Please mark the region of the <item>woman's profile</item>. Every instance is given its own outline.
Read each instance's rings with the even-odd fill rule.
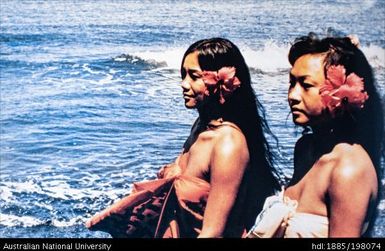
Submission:
[[[264,117],[262,108],[257,99],[252,88],[249,71],[241,52],[233,43],[226,39],[220,38],[213,38],[198,41],[191,45],[184,54],[181,66],[181,72],[183,95],[185,106],[189,109],[197,109],[199,116],[192,127],[190,136],[185,142],[182,153],[177,157],[175,162],[161,169],[158,175],[159,179],[170,185],[170,189],[162,204],[162,213],[156,221],[155,237],[242,237],[252,225],[257,214],[261,210],[265,198],[273,193],[279,186],[272,172],[272,159],[268,143],[263,132],[269,129]],[[97,217],[88,224],[91,228],[99,223],[103,217]],[[119,211],[127,217],[132,217],[132,210],[128,213]],[[123,238],[124,235],[115,234]]]
[[[266,200],[263,213],[258,216],[255,225],[248,236],[253,237],[359,237],[368,234],[375,217],[376,207],[379,199],[380,179],[380,162],[384,145],[384,116],[381,101],[374,84],[374,78],[370,65],[361,50],[357,47],[358,43],[348,37],[328,37],[320,40],[313,32],[296,40],[289,51],[289,60],[291,64],[288,100],[294,123],[305,128],[305,133],[296,143],[294,155],[294,175],[288,187],[278,195],[270,197]]]

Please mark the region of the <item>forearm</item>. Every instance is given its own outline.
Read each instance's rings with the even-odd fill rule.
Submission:
[[[204,228],[200,234],[199,234],[197,238],[221,238],[222,236],[222,230],[221,232],[218,228],[214,229],[210,228],[211,229],[207,228],[205,230]]]

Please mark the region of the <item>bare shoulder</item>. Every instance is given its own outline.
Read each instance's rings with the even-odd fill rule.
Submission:
[[[190,152],[192,153],[199,152],[200,158],[204,156],[209,156],[210,161],[214,160],[223,159],[223,160],[244,158],[248,159],[249,156],[246,138],[242,132],[235,124],[226,121],[226,125],[220,126],[211,130],[207,130],[199,134],[196,144],[191,148]]]
[[[334,160],[330,180],[333,183],[337,183],[342,184],[346,182],[351,183],[359,183],[376,184],[377,177],[375,169],[373,164],[368,154],[362,146],[357,144],[340,143],[335,146],[331,152],[330,157]]]
[[[222,126],[214,130],[216,134],[213,140],[213,145],[212,152],[210,160],[210,164],[211,168],[212,178],[218,181],[219,180],[222,185],[227,182],[236,184],[241,181],[242,176],[248,165],[249,159],[249,153],[247,144],[246,139],[242,132],[236,127],[228,126]]]
[[[245,154],[245,150],[247,150],[247,143],[246,139],[244,135],[240,130],[239,128],[231,126],[222,126],[217,129],[216,128],[216,133],[214,141],[214,151],[224,154],[230,154],[234,153],[241,154]]]

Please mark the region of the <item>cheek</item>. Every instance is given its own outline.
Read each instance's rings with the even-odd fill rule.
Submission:
[[[317,95],[313,97],[308,104],[308,109],[315,115],[321,114],[324,108],[321,97],[318,95]]]
[[[203,95],[205,93],[206,89],[206,87],[204,83],[195,83],[194,87],[193,89],[196,95]]]

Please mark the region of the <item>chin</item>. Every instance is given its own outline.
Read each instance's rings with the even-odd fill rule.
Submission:
[[[298,122],[294,121],[294,124],[298,126],[302,126],[303,127],[308,126],[308,123]]]
[[[193,109],[197,106],[194,104],[193,104],[185,103],[185,107],[188,109]]]
[[[307,119],[306,119],[299,117],[295,117],[297,118],[293,118],[294,125],[295,124],[299,126],[307,126],[309,124],[309,120]]]

